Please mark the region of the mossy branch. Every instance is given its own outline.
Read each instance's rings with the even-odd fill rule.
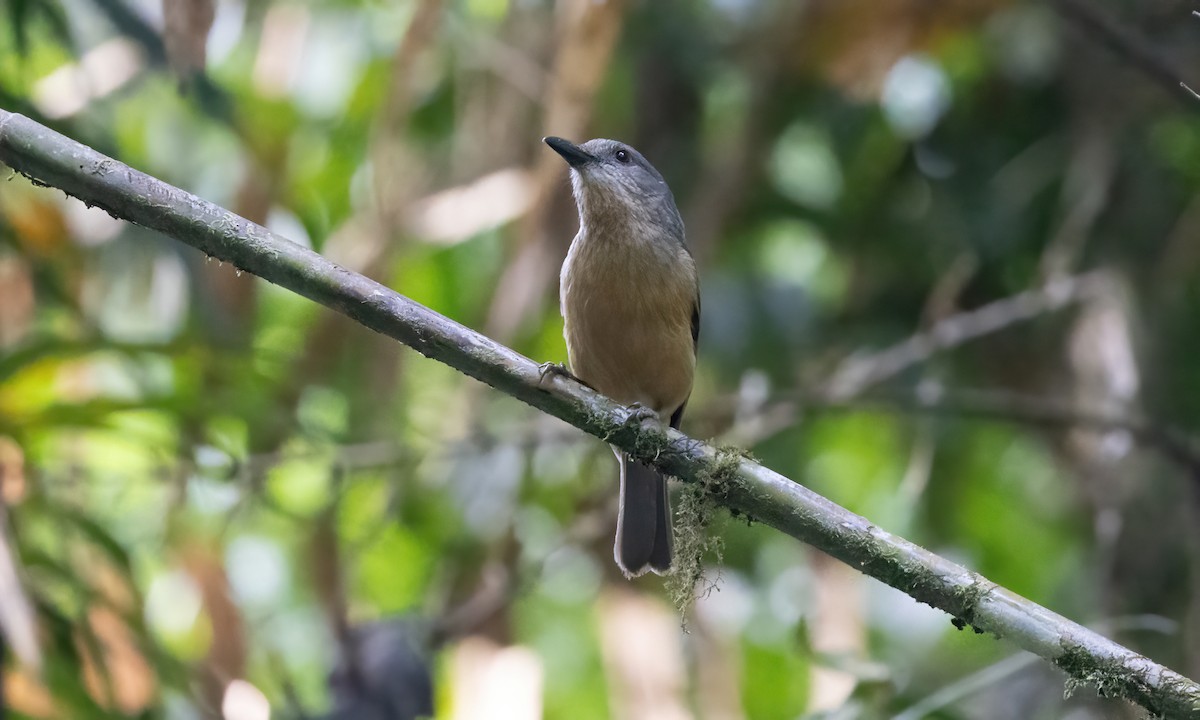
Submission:
[[[24,117],[0,110],[0,160],[35,182],[60,189],[117,217],[145,226],[342,313],[368,327],[621,448],[687,482],[702,484],[714,501],[797,538],[923,602],[949,613],[958,624],[1001,637],[1056,664],[1078,681],[1093,684],[1103,693],[1124,697],[1163,717],[1200,719],[1200,685],[951,562],[890,533],[737,452],[717,449],[654,422],[637,422],[629,410],[564,377],[552,376],[543,381],[535,362],[367,278],[340,267],[318,255],[228,211],[102,155]]]

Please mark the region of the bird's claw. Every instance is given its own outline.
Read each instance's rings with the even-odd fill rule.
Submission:
[[[659,414],[652,409],[639,402],[635,402],[626,406],[628,413],[626,423],[639,424],[647,420],[660,420]]]
[[[553,362],[544,362],[539,367],[539,385],[544,384],[548,376],[554,376],[565,377],[583,383],[562,364]]]

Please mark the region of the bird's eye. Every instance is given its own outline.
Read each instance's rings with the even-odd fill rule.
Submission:
[[[630,155],[627,151],[622,149],[615,152],[615,158],[620,162],[626,164],[630,163]]]

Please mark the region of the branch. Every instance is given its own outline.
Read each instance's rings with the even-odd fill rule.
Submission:
[[[1200,685],[1084,627],[1035,604],[966,569],[890,533],[734,451],[721,450],[689,438],[655,421],[637,422],[635,413],[572,381],[556,376],[541,384],[539,366],[531,360],[368,279],[348,271],[311,252],[217,206],[110,159],[24,117],[0,110],[0,160],[37,183],[53,186],[120,217],[155,230],[342,313],[364,325],[629,452],[681,480],[704,485],[716,501],[733,511],[758,519],[956,618],[956,624],[999,636],[1050,661],[1080,681],[1094,683],[1103,694],[1123,696],[1162,716],[1200,719]]]
[[[1192,95],[1196,94],[1183,80],[1167,60],[1155,49],[1153,45],[1135,31],[1127,29],[1094,5],[1096,0],[1051,0],[1062,15],[1073,21],[1099,42],[1115,54],[1126,60],[1141,73],[1158,84],[1175,98],[1191,102],[1192,98],[1187,98],[1177,91],[1182,88]]]
[[[876,410],[900,413],[967,417],[1062,430],[1118,431],[1127,433],[1142,446],[1159,451],[1164,457],[1200,478],[1200,444],[1183,429],[1142,416],[1098,410],[1050,397],[997,390],[943,387],[939,384],[926,382],[912,390],[876,391],[853,397],[841,397],[820,391],[806,391],[785,394],[747,413],[744,422],[752,427],[752,432],[740,431],[735,427],[728,435],[752,446],[793,425],[804,412],[811,410],[838,411]]]
[[[852,355],[840,365],[828,383],[828,394],[831,398],[844,399],[857,395],[866,389],[896,375],[942,351],[957,347],[978,338],[1093,296],[1105,279],[1101,273],[1093,272],[1050,280],[1043,285],[990,303],[979,308],[954,314],[939,320],[929,327],[881,351]]]
[[[891,408],[916,413],[959,415],[1051,428],[1090,430],[1100,432],[1118,431],[1127,433],[1144,446],[1157,449],[1168,459],[1193,473],[1200,473],[1200,449],[1189,435],[1179,428],[1138,415],[1121,414],[1082,407],[1074,403],[1046,397],[1000,391],[968,389],[950,389],[931,386],[919,388],[913,393],[880,394],[863,396],[859,401],[831,401],[816,397],[809,399],[809,404],[830,409],[869,407]]]

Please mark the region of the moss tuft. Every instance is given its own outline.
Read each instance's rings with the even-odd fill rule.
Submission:
[[[719,448],[715,457],[696,477],[694,482],[685,484],[679,500],[675,518],[675,567],[666,584],[672,601],[683,618],[697,598],[710,592],[716,587],[716,580],[704,581],[704,558],[711,555],[719,564],[723,548],[722,536],[709,534],[708,529],[721,505],[714,499],[723,496],[730,483],[740,482],[737,471],[744,452],[736,448]]]
[[[1132,672],[1121,659],[1100,657],[1065,639],[1063,643],[1064,652],[1053,662],[1070,676],[1064,687],[1064,697],[1069,697],[1078,689],[1089,685],[1094,686],[1101,697],[1120,697],[1137,703],[1150,710],[1153,717],[1180,716],[1178,711],[1164,712],[1163,696],[1169,697],[1174,690],[1168,685],[1156,688],[1147,684],[1145,679]],[[1191,718],[1200,718],[1200,707],[1185,713],[1180,717]],[[1190,687],[1182,689],[1185,693],[1195,691]]]
[[[951,590],[959,609],[954,621],[955,626],[962,630],[969,624],[976,634],[982,634],[986,631],[974,625],[978,603],[990,592],[991,584],[979,576],[973,576],[970,583],[956,586]]]
[[[704,489],[695,484],[686,484],[680,497],[675,517],[675,555],[673,572],[666,578],[666,587],[672,602],[684,618],[697,598],[710,592],[716,587],[716,581],[704,578],[704,561],[706,556],[713,556],[716,562],[720,563],[723,546],[722,537],[708,533],[708,529],[714,518],[718,507]]]

